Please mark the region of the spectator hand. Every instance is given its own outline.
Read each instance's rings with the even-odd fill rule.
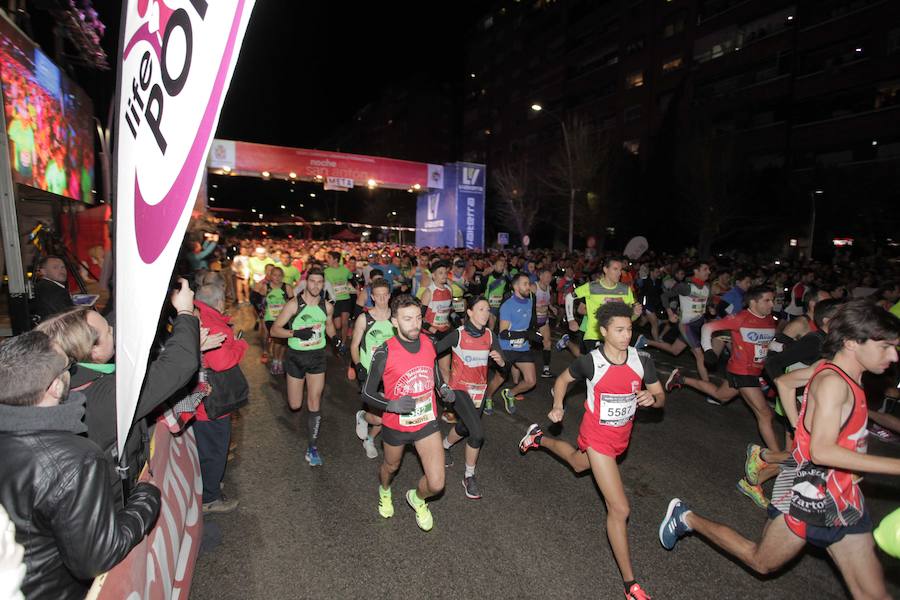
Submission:
[[[202,352],[204,352],[221,347],[226,339],[226,333],[218,333],[210,335],[208,328],[200,328],[200,347]]]
[[[171,304],[177,312],[193,312],[194,308],[194,293],[189,286],[187,280],[179,278],[180,289],[173,291],[170,297]]]

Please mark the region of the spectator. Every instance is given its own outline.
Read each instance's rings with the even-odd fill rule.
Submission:
[[[93,578],[121,561],[153,526],[160,510],[160,491],[145,481],[136,485],[123,509],[117,505],[112,490],[116,475],[108,456],[93,442],[81,436],[86,431],[82,421],[85,410],[85,396],[76,392],[69,394],[71,361],[55,348],[46,334],[34,330],[0,344],[0,424],[0,503],[6,507],[17,532],[17,541],[24,546],[26,571],[22,591],[27,598],[83,598]]]
[[[189,266],[192,272],[208,268],[208,262],[206,259],[213,253],[216,248],[218,240],[218,234],[206,234],[208,237],[202,245],[198,242],[192,242],[192,251],[188,253],[186,257]]]
[[[238,505],[238,500],[227,499],[221,491],[221,482],[224,476],[231,436],[231,412],[247,403],[249,388],[239,364],[249,345],[242,339],[235,339],[230,323],[231,318],[223,314],[225,306],[224,290],[221,286],[206,285],[197,289],[195,303],[202,326],[209,329],[210,335],[222,339],[221,346],[204,354],[203,360],[212,391],[197,408],[195,421],[193,427],[196,438],[203,485],[203,513],[223,513],[233,511]]]
[[[88,437],[115,458],[117,447],[117,419],[115,363],[110,363],[114,353],[113,329],[101,315],[83,306],[61,314],[40,324],[38,329],[47,334],[62,351],[75,362],[71,385],[87,397],[87,411],[85,417]],[[173,325],[172,334],[158,358],[149,364],[146,379],[135,412],[132,429],[126,441],[122,458],[118,460],[125,496],[135,482],[148,456],[147,441],[149,437],[146,418],[184,386],[190,382],[199,368],[201,343],[198,321],[193,312],[193,293],[182,279],[182,288],[172,295],[171,302],[177,313]]]
[[[34,286],[35,300],[32,307],[34,315],[43,320],[52,315],[74,306],[73,302],[67,288],[67,272],[65,264],[61,258],[54,256],[46,256],[38,264],[39,277]]]

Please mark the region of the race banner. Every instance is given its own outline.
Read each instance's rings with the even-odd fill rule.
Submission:
[[[151,482],[161,490],[162,505],[159,517],[153,529],[120,563],[96,579],[87,598],[91,600],[107,600],[169,598],[188,598],[195,564],[201,541],[203,525],[202,512],[202,482],[195,438],[191,428],[176,438],[163,422],[159,421],[152,436],[150,460],[142,480]]]
[[[421,193],[417,200],[416,247],[436,247],[445,246],[472,249],[480,249],[484,247],[485,165],[469,163],[452,163],[444,165],[441,175],[443,188]]]
[[[118,443],[121,454],[141,388],[161,306],[167,296],[169,281],[200,185],[200,181],[252,8],[255,0],[129,0],[123,4],[122,53],[119,58],[115,167],[116,195],[116,295],[117,303],[116,336]]]

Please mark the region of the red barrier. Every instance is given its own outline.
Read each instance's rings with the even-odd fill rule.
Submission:
[[[203,522],[201,507],[202,484],[195,438],[191,429],[176,437],[172,435],[161,420],[155,429],[151,445],[150,467],[143,478],[157,485],[162,490],[162,506],[159,518],[153,530],[120,564],[96,579],[87,597],[88,600],[119,600],[188,598],[195,564],[201,540]]]

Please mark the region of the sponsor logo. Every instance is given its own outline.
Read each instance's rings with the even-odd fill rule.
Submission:
[[[462,179],[463,185],[472,186],[477,186],[478,179],[481,172],[481,168],[471,167],[463,167],[461,177],[462,175]]]
[[[432,194],[427,197],[427,220],[430,221],[436,220],[438,216],[439,205],[440,201],[440,194]]]

